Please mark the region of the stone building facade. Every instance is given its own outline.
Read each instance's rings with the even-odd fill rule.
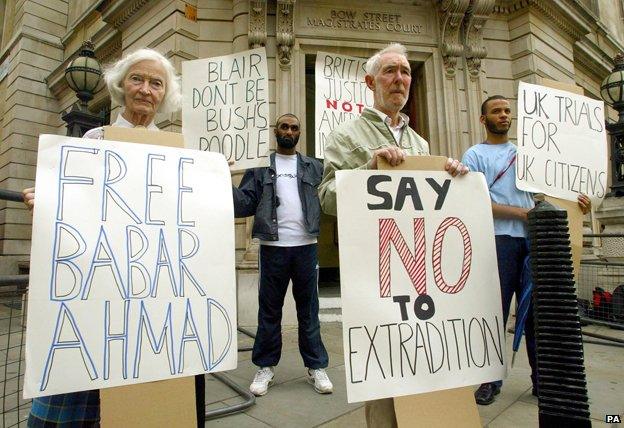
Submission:
[[[114,61],[124,53],[143,47],[152,47],[172,59],[179,71],[182,61],[228,54],[265,45],[269,59],[271,118],[290,111],[302,118],[301,152],[314,154],[314,56],[319,51],[366,57],[390,42],[402,42],[407,48],[415,77],[407,109],[412,124],[430,143],[431,154],[460,157],[467,148],[483,140],[484,135],[479,120],[481,100],[492,94],[502,94],[515,101],[519,80],[539,84],[545,78],[581,86],[587,96],[598,98],[600,82],[612,70],[615,53],[624,50],[624,0],[195,0],[0,0],[0,187],[17,191],[33,184],[39,133],[65,134],[66,130],[60,115],[77,100],[64,79],[64,69],[77,54],[84,39],[93,40],[98,60],[103,64]],[[0,201],[0,274],[14,274],[26,265],[30,248],[30,216],[20,203]],[[249,237],[250,221],[237,221],[237,254],[240,268],[254,267],[253,245]],[[324,219],[322,245],[326,250],[320,264],[330,267],[336,264],[333,219]],[[91,110],[115,117],[119,106],[111,105],[109,95],[103,89],[90,104]],[[181,114],[157,117],[157,126],[170,131],[181,131]]]

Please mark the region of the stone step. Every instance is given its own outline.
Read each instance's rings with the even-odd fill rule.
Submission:
[[[341,299],[338,297],[319,297],[319,318],[321,322],[339,322],[342,320]]]
[[[342,320],[342,316],[341,309],[324,309],[319,311],[319,318],[320,322],[326,323],[327,322],[341,322]]]
[[[326,297],[320,296],[319,299],[319,307],[320,309],[324,309],[341,308],[341,298],[339,297]]]

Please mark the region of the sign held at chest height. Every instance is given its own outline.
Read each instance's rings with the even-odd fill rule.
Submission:
[[[343,330],[348,400],[352,402],[414,394],[477,384],[502,378],[505,372],[504,354],[505,344],[490,201],[483,176],[477,173],[455,180],[444,172],[398,171],[338,171],[337,176],[338,213],[343,311]],[[471,200],[471,210],[465,210],[465,200]]]
[[[269,145],[269,105],[268,72],[265,48],[261,48],[224,56],[182,62],[182,84],[184,96],[182,112],[183,133],[186,147],[195,149],[222,153],[228,161],[235,161],[233,169],[238,170],[268,165]]]
[[[517,156],[516,165],[516,185],[521,190],[537,193],[541,193],[575,202],[579,193],[587,194],[597,206],[607,190],[607,149],[604,116],[604,102],[557,89],[520,82],[518,94]]]
[[[235,335],[236,325],[233,212],[229,168],[221,155],[174,148],[44,135],[40,139],[37,172],[37,205],[34,215],[27,335],[25,398],[138,383],[235,368],[237,359]]]

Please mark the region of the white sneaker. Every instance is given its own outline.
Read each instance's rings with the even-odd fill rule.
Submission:
[[[266,394],[270,385],[272,385],[274,376],[274,371],[272,367],[263,367],[258,370],[253,381],[250,386],[250,391],[256,396],[262,396]]]
[[[314,389],[319,393],[324,394],[328,394],[333,392],[333,385],[328,376],[324,368],[318,369],[307,369],[308,378],[308,382],[314,385]]]

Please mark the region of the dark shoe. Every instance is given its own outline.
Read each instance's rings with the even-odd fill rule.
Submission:
[[[538,392],[536,387],[533,387],[532,390],[532,395],[536,397],[538,397]]]
[[[488,405],[494,402],[495,398],[500,392],[500,387],[493,383],[484,383],[475,391],[474,395],[476,403],[480,405]]]

